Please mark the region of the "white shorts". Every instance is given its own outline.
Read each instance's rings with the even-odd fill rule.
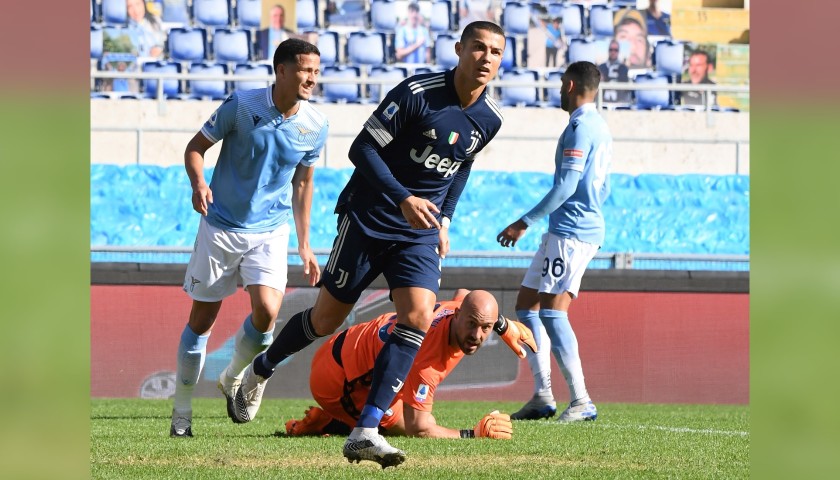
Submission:
[[[186,272],[183,288],[193,300],[208,302],[217,302],[234,293],[240,279],[246,290],[249,285],[264,285],[284,293],[286,287],[288,270],[287,261],[290,226],[285,224],[270,232],[258,233],[240,233],[227,231],[210,225],[203,216],[200,223],[193,251]]]
[[[522,282],[522,286],[536,290],[541,293],[559,294],[567,290],[575,299],[578,295],[581,280],[586,268],[599,249],[598,245],[587,243],[571,238],[561,237],[551,233],[544,233],[540,245]]]

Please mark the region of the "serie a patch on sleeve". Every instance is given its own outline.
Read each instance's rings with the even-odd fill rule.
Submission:
[[[582,150],[576,149],[564,149],[563,152],[563,157],[569,157],[582,158],[584,157],[584,153]]]

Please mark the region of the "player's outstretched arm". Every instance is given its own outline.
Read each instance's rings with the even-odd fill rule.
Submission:
[[[534,353],[538,352],[538,347],[534,338],[533,333],[527,326],[517,321],[508,319],[500,314],[499,318],[494,326],[494,330],[516,355],[522,358],[526,358],[526,353],[522,345],[526,346]]]
[[[479,438],[510,439],[512,435],[512,424],[509,416],[496,410],[484,416],[473,429],[456,430],[437,425],[436,421],[431,412],[419,411],[405,404],[404,409],[405,435],[427,438]]]

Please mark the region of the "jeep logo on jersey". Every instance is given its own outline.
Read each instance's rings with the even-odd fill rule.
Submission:
[[[478,131],[472,129],[470,136],[470,144],[466,151],[467,156],[470,156],[477,147],[480,140],[480,135]]]
[[[434,169],[441,173],[444,173],[443,177],[445,178],[457,172],[462,162],[458,161],[453,161],[448,158],[440,158],[440,156],[436,154],[430,154],[434,146],[428,145],[422,153],[418,157],[416,148],[412,148],[410,153],[411,159],[417,163],[423,163],[426,168]]]

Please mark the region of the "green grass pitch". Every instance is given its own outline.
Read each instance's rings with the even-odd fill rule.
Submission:
[[[406,463],[383,471],[376,463],[349,464],[341,454],[343,436],[295,438],[275,435],[289,418],[300,418],[312,400],[265,399],[257,418],[249,424],[235,425],[227,418],[223,399],[202,398],[194,400],[193,438],[168,438],[171,401],[132,399],[93,399],[91,405],[91,477],[123,479],[298,479],[369,478],[477,479],[654,478],[747,478],[749,474],[749,406],[621,404],[598,403],[598,421],[563,425],[550,420],[514,422],[514,435],[511,441],[483,439],[458,440],[391,438],[391,444],[407,452]],[[495,409],[509,413],[518,409],[520,403],[438,401],[434,407],[438,423],[453,428],[471,428],[483,414]]]

